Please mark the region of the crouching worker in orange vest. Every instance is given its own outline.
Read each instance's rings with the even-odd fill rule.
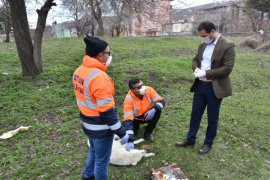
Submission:
[[[126,144],[130,136],[126,134],[126,131],[119,121],[115,107],[114,94],[114,82],[105,72],[112,59],[110,55],[110,51],[108,43],[98,38],[88,36],[83,40],[86,44],[86,54],[83,58],[82,64],[75,72],[73,76],[73,83],[77,105],[80,111],[80,117],[83,130],[89,138],[90,146],[82,179],[86,180],[90,179],[101,180],[106,180],[108,177],[108,166],[111,153],[114,134],[115,132],[121,139],[122,144]]]
[[[151,142],[153,141],[153,137],[152,133],[157,123],[160,118],[162,108],[165,106],[165,102],[162,97],[157,94],[157,93],[152,87],[146,86],[143,83],[140,79],[131,79],[129,82],[129,87],[130,89],[125,98],[124,103],[124,125],[127,130],[127,134],[129,134],[129,140],[126,146],[126,150],[130,150],[134,148],[134,134],[136,135],[139,129],[140,123],[147,123],[147,125],[144,133],[144,137],[147,141]]]

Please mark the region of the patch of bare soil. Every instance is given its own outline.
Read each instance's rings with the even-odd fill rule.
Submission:
[[[58,118],[53,115],[48,113],[48,114],[43,115],[40,120],[45,123],[54,124],[54,125],[59,124],[63,121],[62,120]]]
[[[172,54],[173,52],[174,56],[180,56],[195,55],[196,54],[196,50],[194,50],[187,48],[178,48],[176,49],[172,49]]]
[[[261,52],[265,53],[270,52],[270,41],[268,41],[258,46],[256,50],[257,52]]]

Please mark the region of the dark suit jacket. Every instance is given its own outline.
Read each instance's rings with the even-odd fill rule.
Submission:
[[[221,36],[220,36],[218,40],[211,59],[211,70],[207,70],[206,73],[206,78],[213,81],[212,82],[214,92],[217,98],[222,98],[233,95],[232,94],[232,89],[229,75],[232,71],[235,61],[235,45],[231,42],[228,41]],[[194,71],[196,67],[201,68],[201,63],[203,55],[204,50],[207,44],[203,43],[199,46],[196,56],[193,59],[192,63],[192,67],[193,71]],[[195,89],[199,80],[200,79],[196,78],[190,90],[193,93]]]

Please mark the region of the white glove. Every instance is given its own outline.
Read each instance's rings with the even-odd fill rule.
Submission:
[[[201,78],[206,76],[206,71],[202,70],[198,68],[196,68],[194,72],[194,76],[197,78]]]

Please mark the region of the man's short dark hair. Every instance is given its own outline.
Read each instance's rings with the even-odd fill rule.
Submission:
[[[208,33],[209,33],[213,30],[217,31],[216,30],[216,28],[214,24],[215,23],[213,23],[209,21],[204,21],[202,22],[201,22],[197,29],[199,31],[204,30]]]
[[[129,88],[132,89],[134,88],[134,84],[135,85],[141,81],[139,78],[133,78],[135,79],[131,79],[129,82]]]

